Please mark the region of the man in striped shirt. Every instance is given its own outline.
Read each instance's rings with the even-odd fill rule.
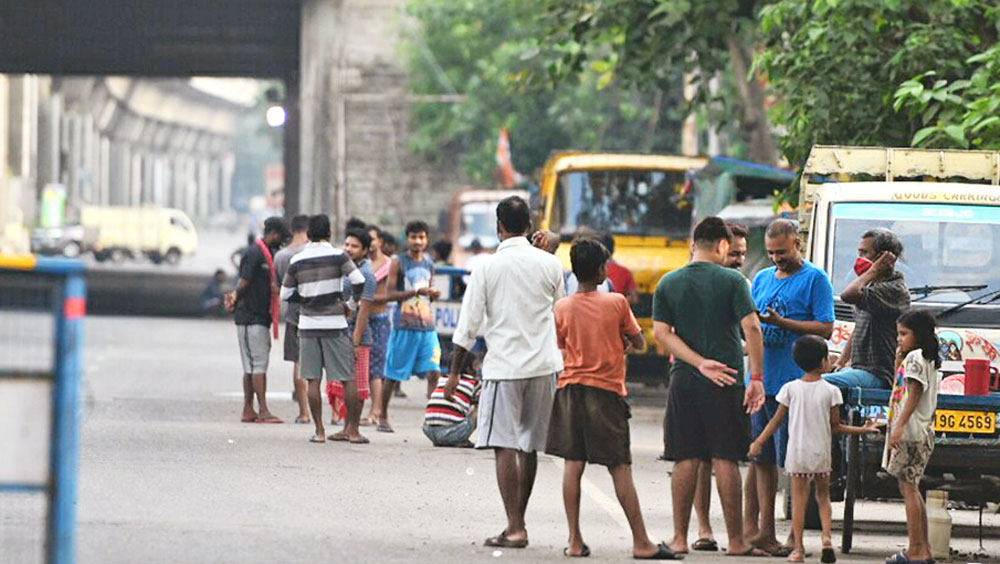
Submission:
[[[299,331],[300,347],[299,368],[300,376],[308,382],[308,401],[315,429],[311,442],[321,443],[326,441],[320,390],[322,375],[324,368],[328,379],[340,380],[345,387],[349,421],[357,421],[360,414],[358,391],[354,376],[354,351],[346,316],[348,305],[343,298],[344,280],[352,286],[352,296],[361,296],[365,279],[351,258],[341,249],[334,248],[330,243],[331,229],[329,218],[323,214],[310,217],[308,231],[309,243],[293,257],[282,283],[281,299],[300,303]]]
[[[423,431],[435,446],[448,447],[474,447],[469,438],[476,427],[476,406],[478,402],[481,386],[480,382],[473,376],[462,374],[456,388],[450,399],[445,396],[444,382],[433,391],[426,407]]]

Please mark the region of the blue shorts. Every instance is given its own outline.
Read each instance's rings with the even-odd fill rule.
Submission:
[[[788,440],[788,416],[783,422],[769,440],[764,443],[760,455],[751,461],[762,464],[776,464],[784,469]],[[768,395],[765,400],[765,404],[761,410],[751,416],[752,438],[756,440],[776,413],[780,405],[774,396]]]
[[[391,380],[402,381],[409,380],[412,374],[422,378],[427,372],[440,372],[441,347],[436,331],[420,331],[404,329],[393,329],[390,335],[385,373],[384,377]]]

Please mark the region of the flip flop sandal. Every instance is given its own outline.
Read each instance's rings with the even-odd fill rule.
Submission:
[[[295,424],[307,424],[311,423],[311,420],[307,418],[296,417],[294,421]]]
[[[658,550],[656,553],[646,556],[640,556],[633,554],[633,559],[638,560],[684,560],[684,554],[682,553],[672,551],[666,544],[662,542],[658,544]]]
[[[591,556],[591,552],[588,545],[584,544],[582,550],[580,554],[569,554],[569,547],[564,548],[563,552],[564,556],[574,558],[581,557],[583,558]]]
[[[271,417],[269,418],[259,418],[254,421],[254,423],[265,424],[282,424],[285,422],[279,418],[275,417]]]
[[[704,537],[706,538],[700,538],[692,544],[691,548],[696,551],[709,551],[713,552],[718,551],[718,544],[716,540],[710,538]]]
[[[243,423],[253,423],[257,422],[257,417],[252,417],[254,418],[242,418],[241,421]]]
[[[344,434],[337,433],[327,436],[327,440],[338,442],[348,442],[351,440]]]
[[[776,557],[788,557],[794,550],[793,548],[785,545],[783,545],[772,551],[768,551],[765,549],[760,549],[767,553],[771,556]],[[802,556],[805,557],[805,554]]]
[[[797,563],[801,563],[805,562],[805,558],[803,554],[798,554],[793,551],[792,554],[788,554],[787,561],[790,562]]]
[[[769,557],[773,555],[763,550],[756,547],[752,547],[747,550],[741,553],[726,553],[726,556],[737,557]]]
[[[820,561],[824,564],[833,564],[837,561],[835,552],[833,548],[823,548],[821,553],[821,557]]]
[[[323,438],[318,438],[318,437],[314,435],[309,440],[310,443],[325,443],[327,439]]]
[[[363,436],[358,439],[353,439],[348,441],[352,444],[369,444],[370,440],[366,437]]]
[[[394,433],[394,429],[388,424],[379,424],[376,428],[377,432],[390,433]]]
[[[488,538],[484,543],[484,546],[491,547],[516,548],[526,548],[528,545],[528,539],[518,540],[512,540],[507,537],[507,532],[505,529],[503,532],[495,537]]]

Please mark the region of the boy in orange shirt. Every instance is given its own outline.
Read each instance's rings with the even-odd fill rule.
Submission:
[[[581,238],[574,242],[570,252],[572,269],[580,284],[579,292],[558,302],[555,307],[555,321],[559,346],[563,352],[565,368],[559,377],[547,440],[546,452],[565,459],[563,486],[564,501],[569,527],[569,546],[563,550],[566,556],[589,556],[590,550],[583,541],[579,520],[582,476],[587,462],[607,466],[631,529],[633,537],[633,556],[638,559],[672,560],[683,557],[671,552],[663,543],[655,544],[647,536],[632,476],[629,427],[630,407],[623,398],[627,393],[625,382],[625,365],[626,341],[630,347],[643,348],[644,342],[640,328],[625,297],[621,294],[597,292],[597,288],[606,278],[607,249],[597,239]]]

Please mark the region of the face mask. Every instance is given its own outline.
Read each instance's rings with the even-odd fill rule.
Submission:
[[[864,257],[859,256],[856,260],[854,266],[854,270],[859,277],[866,272],[872,267],[874,263],[868,259]]]

